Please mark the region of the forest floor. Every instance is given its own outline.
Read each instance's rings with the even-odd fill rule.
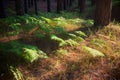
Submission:
[[[117,27],[117,25],[109,24],[111,25],[106,26],[106,28],[99,31],[94,34],[93,34],[86,38],[84,42],[80,42],[78,46],[72,47],[68,46],[61,49],[61,51],[59,55],[49,53],[49,58],[45,59],[40,59],[36,61],[36,62],[25,67],[22,67],[26,65],[23,65],[19,67],[23,74],[26,78],[28,80],[120,80],[120,76],[119,78],[120,72],[120,35],[119,37],[120,31],[120,26]],[[82,49],[82,46],[88,46],[101,52],[106,56],[103,57],[97,56],[93,56]],[[93,49],[93,53],[94,55],[94,51]],[[61,53],[63,54],[65,55],[61,55]],[[48,46],[49,48],[49,45]]]

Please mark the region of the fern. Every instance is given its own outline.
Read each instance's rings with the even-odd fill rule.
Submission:
[[[22,73],[19,71],[20,70],[12,66],[9,66],[9,68],[10,72],[13,77],[14,80],[24,80]]]
[[[68,35],[72,38],[76,38],[77,36],[74,34],[69,33]]]
[[[77,41],[84,42],[85,40],[81,37],[77,37],[75,40]]]
[[[101,57],[105,56],[103,53],[97,50],[86,46],[82,46],[83,50],[94,57],[100,56]]]
[[[77,34],[72,34],[70,33],[67,35],[71,36],[69,37],[76,41],[81,41],[79,42],[84,41],[86,41],[80,36],[75,35]]]
[[[52,26],[54,26],[56,23],[52,20],[48,18],[42,17],[41,17],[45,22]]]
[[[71,39],[67,39],[69,40],[65,40],[65,45],[68,45],[74,47],[72,46],[77,46],[79,44],[77,42]]]
[[[43,50],[38,50],[38,52],[37,52],[40,56],[40,58],[48,58],[48,57],[45,52],[41,51]]]
[[[56,26],[54,27],[53,28],[54,33],[59,34],[66,34],[67,33],[63,27]]]
[[[32,62],[31,63],[41,57],[42,58],[41,56],[43,55],[37,53],[40,53],[40,51],[37,47],[33,46],[20,43],[16,41],[10,41],[12,42],[2,44],[1,42],[0,47],[1,51],[5,54],[9,54],[7,55],[12,54],[18,56],[18,57],[23,59],[24,60],[28,62]]]
[[[55,21],[57,26],[63,26],[67,24],[67,20],[66,19],[62,17],[60,17],[52,19]]]
[[[74,40],[73,39],[63,40],[63,39],[58,37],[54,35],[51,35],[51,40],[53,40],[57,41],[60,47],[64,46],[68,46],[66,45],[70,46],[74,47],[72,46],[77,46],[79,44]]]
[[[51,40],[57,41],[59,45],[60,46],[64,46],[65,45],[65,41],[61,38],[60,38],[55,35],[51,34],[50,36]]]
[[[31,62],[31,63],[40,57],[40,56],[41,55],[37,54],[37,50],[35,50],[27,48],[23,48],[23,53],[21,55],[22,58],[24,58],[24,60]]]
[[[75,31],[75,34],[81,37],[87,37],[87,36],[84,32],[80,31]]]
[[[90,42],[90,43],[102,48],[105,44],[105,41],[100,39],[92,39]]]
[[[67,54],[67,50],[61,49],[57,50],[56,49],[55,54],[58,56],[62,56]]]

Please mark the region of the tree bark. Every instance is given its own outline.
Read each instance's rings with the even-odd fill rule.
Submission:
[[[15,0],[15,4],[16,14],[22,16],[20,15],[24,15],[24,4],[23,0]]]
[[[57,13],[61,13],[60,12],[62,9],[62,0],[57,0]]]
[[[69,0],[66,0],[66,6],[69,7]]]
[[[64,0],[63,4],[64,8],[65,11],[67,8],[67,2],[68,1]]]
[[[4,0],[0,0],[0,18],[5,18],[6,17],[5,8]]]
[[[112,4],[112,0],[97,0],[96,3],[96,7],[95,16],[95,20],[94,18],[95,24],[93,25],[98,26],[105,26],[109,24],[111,17]]]
[[[35,14],[38,15],[38,11],[37,4],[37,0],[34,0],[35,10]]]
[[[28,6],[30,9],[31,5],[31,0],[28,0]]]
[[[69,7],[73,6],[72,5],[73,0],[69,0]]]
[[[24,9],[25,13],[28,13],[28,3],[27,5],[28,0],[24,0]]]
[[[50,3],[51,5],[50,0],[47,0],[47,11],[50,12],[51,10],[50,5]]]
[[[85,7],[86,3],[85,5],[85,0],[78,0],[78,7],[81,13],[85,11]]]
[[[33,8],[34,1],[35,0],[31,0],[31,5]]]

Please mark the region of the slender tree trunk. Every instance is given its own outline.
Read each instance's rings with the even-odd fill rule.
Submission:
[[[31,0],[28,0],[28,6],[30,9],[31,5]]]
[[[86,3],[85,5],[85,0],[78,0],[78,7],[81,13],[85,11],[85,7]]]
[[[62,0],[57,0],[57,13],[61,13],[60,12],[62,9]]]
[[[47,0],[47,11],[50,12],[51,10],[50,5],[50,3],[51,5],[50,0]]]
[[[63,4],[64,8],[65,11],[67,9],[67,5],[66,2],[67,4],[66,0],[64,0]]]
[[[31,5],[33,8],[34,1],[35,0],[31,0]]]
[[[93,25],[98,26],[105,26],[109,24],[111,17],[112,4],[112,0],[97,0],[96,2],[96,6],[95,19],[95,24]]]
[[[15,4],[16,12],[17,15],[24,15],[24,4],[23,0],[15,0]]]
[[[34,0],[35,10],[35,14],[38,15],[38,11],[37,4],[37,0]]]
[[[25,0],[24,1],[24,9],[25,13],[28,13],[28,6],[27,2],[29,1]]]
[[[66,4],[68,8],[69,6],[69,0],[66,0]]]
[[[5,18],[6,17],[5,8],[4,0],[0,0],[0,18]]]
[[[73,0],[69,0],[69,7],[73,6],[72,5]]]

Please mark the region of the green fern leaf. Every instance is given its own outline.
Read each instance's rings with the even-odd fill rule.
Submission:
[[[69,33],[69,36],[73,38],[74,38],[78,37],[74,34]]]
[[[75,46],[79,45],[78,44],[77,42],[71,39],[69,39],[65,41],[66,45]]]
[[[36,60],[40,57],[39,53],[38,55],[36,50],[34,50],[26,48],[22,49],[25,51],[22,53],[22,56],[24,59],[25,60],[32,63],[32,62]]]
[[[80,31],[75,31],[75,34],[81,37],[87,37],[87,36],[84,32]]]
[[[83,48],[83,50],[94,57],[100,56],[101,57],[105,56],[103,53],[95,49],[85,46],[81,47]]]
[[[77,37],[76,40],[81,42],[86,41],[81,37]]]

